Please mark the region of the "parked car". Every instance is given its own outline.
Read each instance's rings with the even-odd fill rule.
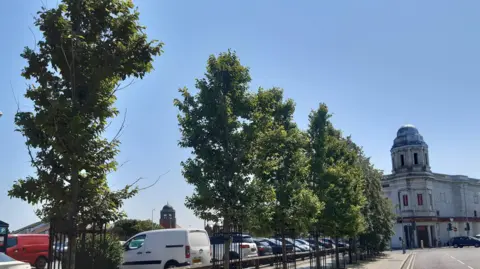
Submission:
[[[54,255],[56,260],[61,260],[64,256],[66,252],[67,254],[68,246],[68,242],[64,244],[60,243],[59,243],[54,246]]]
[[[473,237],[480,239],[480,234],[478,234]]]
[[[333,250],[333,246],[330,243],[326,242],[323,241],[319,239],[318,242],[319,247],[321,247],[320,251],[321,250],[326,250],[327,252],[331,252]],[[312,247],[314,250],[316,245],[317,245],[314,239],[305,239],[305,241],[309,242],[311,247]]]
[[[307,244],[301,243],[296,240],[294,240],[290,238],[285,238],[286,241],[290,244],[294,245],[296,249],[295,251],[298,252],[307,252],[311,250],[309,244]],[[282,239],[277,239],[280,240]]]
[[[43,234],[9,234],[7,241],[7,249],[6,254],[13,259],[27,263],[38,269],[42,269],[46,268],[48,260],[49,240],[49,235]]]
[[[257,246],[250,235],[246,234],[233,234],[232,237],[232,241],[230,245],[230,251],[229,253],[230,259],[239,259],[240,257],[247,258],[258,257]],[[214,236],[210,238],[213,250],[213,259],[218,260],[223,260],[224,250],[224,246],[225,238],[222,236]]]
[[[480,239],[474,238],[476,237],[466,236],[456,236],[458,237],[453,237],[451,240],[451,245],[455,248],[462,248],[465,246],[473,246],[477,248],[480,247]]]
[[[257,247],[258,251],[258,256],[269,256],[273,255],[273,251],[271,246],[266,242],[256,238],[253,239]],[[273,263],[274,259],[272,258],[270,259],[264,259],[260,260],[260,264],[269,264],[273,266]]]
[[[31,267],[29,263],[18,261],[8,256],[4,253],[1,253],[0,251],[0,268],[5,269],[30,269]]]
[[[344,242],[344,241],[339,239],[337,244],[336,242],[335,244],[335,240],[328,238],[324,238],[323,240],[335,247],[344,248],[349,248],[349,244]]]
[[[320,238],[319,240],[325,248],[330,249],[335,249],[336,247],[336,246],[332,240],[327,238]]]
[[[258,257],[259,256],[266,256],[273,255],[273,251],[271,246],[266,242],[259,239],[253,238],[254,241],[257,246]]]
[[[267,243],[272,247],[272,251],[274,255],[282,255],[283,251],[282,250],[282,244],[281,240],[268,238],[263,239],[261,240]],[[293,245],[287,242],[285,245],[287,254],[288,253],[292,253],[293,251]]]
[[[149,269],[154,267],[160,269],[172,268],[177,267],[193,265],[206,265],[210,264],[211,256],[211,250],[210,241],[207,232],[202,229],[162,229],[143,232],[138,234],[127,240],[124,246],[125,251],[123,257],[123,262],[120,269]]]

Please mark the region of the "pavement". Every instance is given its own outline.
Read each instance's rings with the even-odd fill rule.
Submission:
[[[408,258],[413,256],[414,252],[408,251],[404,255],[401,250],[399,251],[390,251],[384,252],[383,256],[378,257],[371,261],[365,261],[358,264],[347,265],[349,266],[346,268],[367,269],[403,269],[407,267],[409,262]],[[435,267],[428,267],[433,269]]]
[[[411,269],[480,269],[480,249],[472,247],[466,247],[462,248],[444,248],[419,250],[415,250],[415,257],[414,262]]]

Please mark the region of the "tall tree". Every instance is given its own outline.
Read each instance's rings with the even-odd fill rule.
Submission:
[[[23,77],[34,82],[28,88],[25,96],[33,102],[34,107],[32,112],[17,112],[15,119],[19,131],[25,136],[32,163],[36,170],[36,176],[32,176],[16,181],[9,193],[10,197],[20,198],[32,204],[43,203],[39,214],[42,218],[55,219],[64,219],[68,228],[70,268],[74,268],[76,247],[75,232],[77,225],[85,225],[92,221],[107,221],[114,220],[119,216],[122,200],[134,194],[135,190],[129,186],[117,192],[109,191],[106,175],[116,169],[115,157],[118,152],[119,141],[117,136],[110,141],[102,137],[107,127],[108,120],[118,115],[118,110],[114,107],[115,95],[120,83],[128,77],[141,78],[152,69],[153,58],[161,53],[162,44],[155,41],[149,41],[144,31],[144,27],[139,24],[139,14],[130,0],[64,0],[56,7],[51,9],[43,8],[39,11],[35,23],[44,36],[36,45],[36,49],[26,47],[21,56],[29,62],[22,72]]]
[[[310,123],[308,132],[310,137],[311,153],[311,179],[313,183],[315,192],[321,201],[325,203],[325,207],[322,213],[322,217],[317,220],[317,227],[326,234],[336,239],[345,236],[354,236],[364,230],[364,219],[361,210],[365,203],[365,199],[363,189],[362,172],[357,163],[357,152],[349,146],[353,143],[349,137],[344,138],[339,130],[335,129],[329,120],[328,109],[325,104],[321,104],[317,110],[312,112],[309,117]],[[339,256],[337,250],[336,255],[337,266],[339,266]]]
[[[307,135],[299,129],[293,120],[295,105],[292,99],[283,100],[283,90],[276,88],[268,90],[260,89],[254,100],[254,111],[252,119],[255,138],[254,154],[255,158],[253,169],[255,177],[271,187],[275,193],[276,201],[273,205],[273,212],[272,219],[266,221],[271,224],[271,229],[279,231],[282,235],[284,241],[287,231],[298,233],[306,232],[314,222],[322,207],[321,203],[308,186],[309,163],[306,152],[308,144]]]
[[[369,159],[364,154],[362,150],[358,148],[359,160],[359,164],[363,172],[363,179],[366,187],[364,190],[364,196],[368,198],[362,212],[366,221],[365,225],[365,229],[359,236],[360,240],[366,245],[367,249],[375,251],[381,251],[385,249],[393,233],[393,228],[395,217],[391,203],[383,194],[381,184],[382,172],[374,168]]]
[[[222,220],[224,232],[229,232],[233,225],[242,223],[248,218],[250,209],[256,206],[256,194],[259,190],[251,176],[250,171],[252,137],[249,118],[251,114],[251,95],[248,91],[250,79],[249,69],[243,66],[234,52],[229,51],[216,57],[212,55],[208,60],[205,78],[195,80],[198,93],[192,95],[186,87],[180,90],[184,100],[175,99],[174,103],[178,108],[180,112],[178,119],[182,136],[179,142],[180,147],[192,149],[192,157],[181,163],[186,181],[194,186],[195,190],[192,196],[186,198],[186,206],[194,211],[195,215],[205,220],[217,222]],[[229,267],[229,244],[225,243],[225,268]]]

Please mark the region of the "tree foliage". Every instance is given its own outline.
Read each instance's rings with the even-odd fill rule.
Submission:
[[[253,105],[252,128],[255,138],[253,150],[254,160],[252,164],[254,176],[266,186],[270,186],[275,195],[275,202],[271,204],[271,219],[265,219],[266,215],[257,215],[258,220],[270,225],[270,229],[284,232],[288,230],[300,233],[308,231],[320,212],[322,206],[317,197],[308,186],[309,164],[307,153],[308,139],[305,133],[300,130],[292,119],[296,104],[290,99],[283,101],[283,90],[276,88],[268,90],[260,89],[254,99]]]
[[[363,179],[367,187],[364,190],[364,196],[368,198],[366,204],[362,210],[362,212],[366,221],[365,225],[365,229],[360,235],[360,240],[370,249],[377,251],[385,250],[393,233],[393,226],[395,219],[395,215],[391,203],[387,198],[383,196],[381,188],[381,181],[382,175],[381,171],[375,169],[368,158],[364,156],[363,152],[359,149],[359,162],[360,166],[363,171]]]
[[[250,154],[252,137],[249,119],[251,112],[251,95],[248,91],[250,79],[249,69],[243,66],[234,52],[229,51],[216,57],[212,55],[208,60],[205,78],[195,80],[198,94],[192,95],[186,87],[180,90],[184,100],[175,99],[174,103],[178,108],[180,112],[178,119],[182,135],[179,143],[181,147],[192,149],[192,157],[181,163],[184,177],[195,189],[194,194],[186,199],[186,206],[194,211],[196,215],[203,219],[216,222],[222,219],[224,226],[242,222],[248,217],[247,209],[253,205],[256,188],[249,171],[251,158]]]
[[[120,208],[123,200],[134,195],[137,190],[130,185],[119,191],[110,191],[107,181],[107,174],[116,169],[117,164],[115,160],[119,145],[118,134],[111,141],[101,136],[107,128],[108,120],[120,114],[114,105],[119,84],[128,77],[141,78],[152,69],[153,58],[161,53],[162,44],[155,41],[149,41],[144,31],[144,27],[139,24],[139,14],[131,1],[119,0],[63,0],[57,7],[49,9],[43,7],[38,13],[35,22],[43,36],[34,49],[26,47],[21,55],[27,61],[27,65],[21,73],[24,78],[32,82],[28,87],[25,96],[33,102],[33,111],[18,111],[15,117],[16,128],[26,139],[26,143],[36,175],[17,180],[9,192],[9,196],[19,198],[33,204],[41,203],[42,207],[38,214],[43,219],[67,219],[70,229],[75,229],[76,224],[115,220],[121,216]]]
[[[112,232],[120,238],[124,240],[128,239],[137,234],[142,232],[151,230],[162,229],[162,227],[158,224],[149,220],[126,219],[122,219],[114,223],[112,230]]]
[[[354,236],[364,229],[364,218],[361,211],[365,203],[365,197],[363,192],[364,186],[362,179],[362,172],[357,163],[357,152],[350,145],[353,143],[349,137],[344,138],[339,130],[335,129],[329,119],[328,109],[325,104],[321,104],[318,109],[310,114],[310,120],[309,131],[311,150],[311,162],[312,166],[311,175],[315,192],[321,201],[325,202],[325,208],[317,223],[318,227],[326,234],[336,238],[346,236]]]

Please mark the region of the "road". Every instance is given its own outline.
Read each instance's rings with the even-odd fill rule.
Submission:
[[[480,269],[480,249],[472,247],[456,248],[446,248],[422,250],[415,250],[414,263],[412,269]]]

